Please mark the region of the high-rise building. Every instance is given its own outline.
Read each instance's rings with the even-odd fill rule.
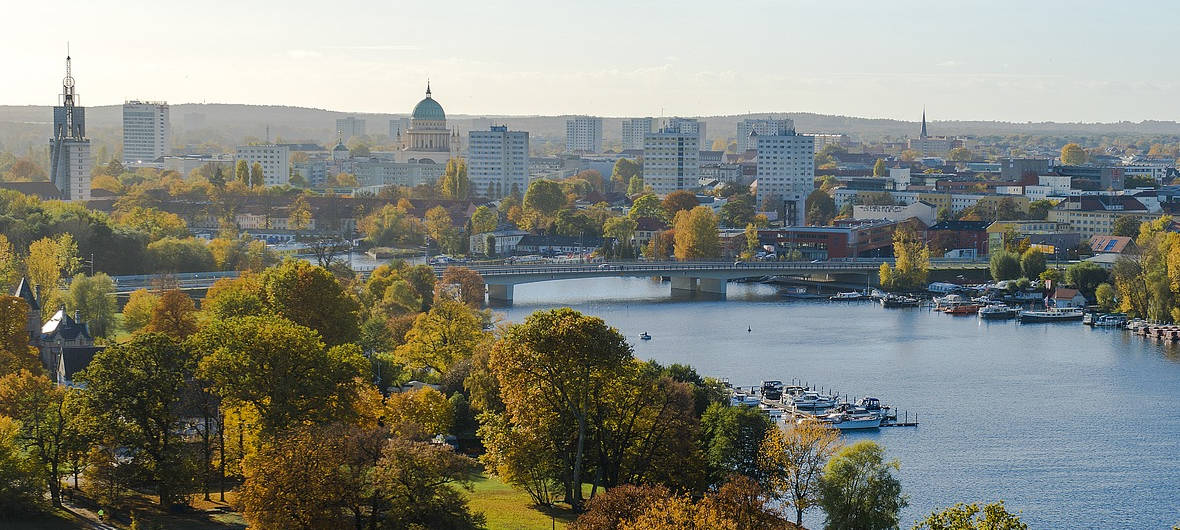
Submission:
[[[602,121],[601,117],[583,116],[576,116],[567,120],[566,137],[566,152],[580,152],[597,153],[601,151],[602,145]]]
[[[288,145],[263,144],[255,145],[238,146],[235,155],[235,164],[240,160],[245,160],[251,169],[256,162],[262,166],[265,187],[279,186],[290,183],[290,151]]]
[[[668,120],[668,125],[677,128],[683,132],[689,133],[694,132],[698,135],[698,149],[705,150],[708,146],[705,145],[706,139],[706,122],[697,119],[673,117]]]
[[[524,131],[509,131],[507,126],[492,126],[486,131],[469,131],[467,162],[467,171],[472,194],[490,199],[497,199],[514,193],[523,194],[528,187],[529,163],[529,133]]]
[[[365,120],[351,116],[336,120],[336,129],[339,136],[345,141],[355,136],[364,136],[366,132]]]
[[[162,157],[170,154],[170,132],[169,107],[166,102],[138,101],[126,101],[122,108],[123,128],[123,150],[122,161],[124,165],[149,165],[162,168]]]
[[[758,207],[780,212],[781,217],[786,224],[798,226],[804,224],[805,200],[814,189],[814,139],[810,136],[796,134],[795,129],[780,121],[776,126],[770,127],[766,134],[752,132],[750,136],[751,147],[757,151],[757,165],[756,172],[757,192],[756,199]]]
[[[51,159],[50,180],[58,189],[65,200],[89,200],[91,193],[91,173],[90,142],[85,133],[85,107],[76,106],[78,100],[71,68],[71,57],[66,57],[66,74],[64,78],[60,104],[53,109],[53,135],[50,141],[50,151]]]
[[[390,138],[396,140],[400,138],[401,134],[405,133],[409,129],[410,123],[410,118],[395,118],[389,120],[389,134]]]
[[[652,117],[626,119],[622,123],[622,142],[624,150],[642,150],[644,147],[645,136],[654,131],[655,121]]]
[[[756,132],[758,135],[767,134],[771,134],[775,131],[785,129],[794,129],[793,120],[789,119],[746,119],[739,122],[737,128],[737,152],[741,153],[754,148],[749,138],[752,132]]]
[[[643,162],[643,179],[645,186],[651,186],[654,192],[662,196],[678,190],[695,189],[699,184],[699,136],[694,127],[669,124],[657,131],[645,135]]]

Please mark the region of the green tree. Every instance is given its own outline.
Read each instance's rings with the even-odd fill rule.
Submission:
[[[691,260],[715,258],[719,258],[721,254],[718,226],[718,218],[709,207],[697,206],[691,210],[678,212],[674,221],[675,257],[680,260]]]
[[[215,266],[215,259],[210,247],[201,240],[192,236],[183,238],[166,237],[151,243],[147,247],[147,256],[152,270],[162,273],[198,272],[212,270]]]
[[[811,192],[806,199],[805,203],[806,213],[806,221],[808,225],[817,226],[823,226],[829,224],[836,214],[836,209],[834,199],[826,192],[820,189]]]
[[[533,210],[548,216],[555,214],[558,210],[566,204],[566,197],[559,184],[555,182],[543,179],[538,179],[530,183],[524,196],[523,203],[525,208]]]
[[[280,317],[249,316],[213,321],[197,334],[195,343],[208,354],[200,361],[198,376],[209,382],[211,390],[228,402],[248,405],[258,412],[261,432],[271,435],[302,422],[327,423],[350,417],[360,379],[368,378],[369,364],[357,346],[350,344],[326,347],[314,330]]]
[[[115,288],[114,281],[104,273],[99,273],[93,276],[87,276],[80,274],[74,276],[65,299],[67,311],[78,311],[88,325],[93,336],[106,337],[115,331],[115,318],[118,308],[114,292]]]
[[[624,158],[620,158],[616,162],[613,168],[610,181],[613,191],[626,191],[630,196],[629,185],[632,178],[639,175],[643,166],[636,161]],[[642,190],[641,182],[638,191]],[[639,181],[642,182],[642,177]]]
[[[443,198],[453,200],[464,200],[468,198],[470,194],[470,183],[468,176],[466,161],[461,158],[457,159],[453,158],[447,162],[443,176],[438,180],[439,192]]]
[[[726,203],[721,207],[720,216],[720,221],[724,226],[731,227],[742,227],[754,221],[755,213],[754,200],[752,196],[747,193],[739,193],[730,197]]]
[[[1048,212],[1054,205],[1052,201],[1042,199],[1030,202],[1027,217],[1028,219],[1037,220],[1042,220],[1047,219]]]
[[[454,451],[449,447],[423,442],[394,438],[387,442],[372,473],[373,487],[388,502],[388,507],[380,516],[384,528],[430,528],[475,529],[484,527],[485,519],[482,513],[473,513],[469,508],[467,498],[460,490],[472,491],[472,480],[477,470],[473,460]]]
[[[1047,260],[1045,254],[1041,251],[1034,248],[1030,248],[1023,253],[1020,260],[1020,266],[1024,277],[1031,280],[1038,279],[1042,273],[1046,270],[1047,264]]]
[[[1117,236],[1130,237],[1134,238],[1138,236],[1141,222],[1136,217],[1129,215],[1119,215],[1112,222],[1111,235]]]
[[[992,252],[990,259],[990,270],[992,278],[996,281],[1016,279],[1020,277],[1022,272],[1018,255],[1005,251]]]
[[[884,177],[888,176],[888,170],[885,161],[882,159],[878,158],[875,163],[873,167],[873,173],[872,173],[874,177]]]
[[[236,180],[249,187],[251,182],[250,177],[250,167],[247,161],[242,158],[235,163],[235,176]]]
[[[1065,276],[1066,282],[1080,290],[1086,297],[1092,299],[1095,291],[1099,284],[1106,282],[1110,276],[1108,272],[1100,266],[1092,262],[1087,261],[1083,261],[1067,267]]]
[[[78,430],[80,416],[78,407],[80,392],[58,385],[41,375],[35,375],[26,369],[0,378],[0,417],[6,416],[17,419],[20,430],[16,440],[33,458],[41,483],[48,485],[52,503],[56,506],[61,506],[61,476],[66,472],[66,461],[69,448],[79,443],[83,434]]]
[[[260,163],[256,162],[250,167],[249,180],[250,188],[264,187],[265,181],[263,169]]]
[[[610,238],[614,238],[619,248],[623,249],[619,257],[633,257],[633,251],[631,247],[631,241],[638,227],[638,223],[633,219],[626,217],[614,217],[607,220],[604,225],[604,235]]]
[[[413,369],[429,368],[441,376],[446,374],[458,363],[471,358],[474,352],[488,338],[483,329],[483,322],[478,313],[468,305],[455,301],[439,299],[430,310],[417,316],[412,327],[406,334],[405,343],[396,349],[396,357],[399,362]]]
[[[471,234],[477,234],[495,231],[498,222],[498,217],[496,212],[486,206],[481,205],[474,212],[471,219]]]
[[[1061,163],[1065,165],[1080,165],[1085,163],[1088,157],[1086,152],[1078,143],[1068,143],[1061,148],[1060,157]]]
[[[863,440],[840,450],[826,465],[821,482],[819,503],[826,513],[825,528],[830,529],[856,528],[869,530],[897,528],[900,510],[908,505],[907,498],[902,494],[901,485],[893,472],[899,469],[898,461],[885,462],[883,448],[871,441]]]
[[[1111,311],[1117,306],[1116,291],[1109,283],[1100,283],[1095,290],[1095,299],[1100,308],[1104,311]]]
[[[631,208],[628,213],[628,217],[632,219],[638,219],[646,217],[664,220],[669,218],[668,212],[664,209],[660,201],[656,195],[650,193],[646,193],[634,199]]]
[[[914,530],[1027,530],[1028,526],[1020,521],[1018,515],[1007,512],[1002,501],[980,507],[977,503],[968,504],[958,503],[953,506],[937,512],[933,512],[922,521],[914,525]]]
[[[186,493],[183,489],[186,477],[180,435],[182,424],[181,396],[187,380],[191,376],[195,358],[191,349],[164,334],[141,332],[126,342],[99,351],[85,370],[76,377],[86,388],[87,408],[109,434],[122,445],[140,450],[148,459],[148,471],[155,482],[161,506],[169,506],[181,500]]]
[[[634,175],[629,178],[627,188],[627,194],[632,196],[643,193],[645,189],[644,178],[640,175]]]
[[[706,461],[710,484],[721,484],[733,473],[760,479],[762,475],[760,471],[758,458],[761,453],[761,447],[769,432],[775,427],[772,421],[755,407],[737,406],[733,407],[715,403],[710,405],[701,416],[700,444]]]
[[[950,150],[948,154],[948,160],[955,162],[968,162],[974,159],[975,154],[965,147],[958,147]]]
[[[422,244],[426,231],[425,225],[417,219],[407,214],[406,209],[386,203],[382,208],[375,211],[362,218],[358,224],[358,228],[368,241],[377,246],[391,246],[408,247]]]
[[[286,318],[297,324],[308,327],[318,332],[327,345],[343,344],[355,340],[359,332],[359,304],[328,270],[302,260],[288,259],[278,266],[267,269],[259,276],[261,298],[266,307],[278,315]]]

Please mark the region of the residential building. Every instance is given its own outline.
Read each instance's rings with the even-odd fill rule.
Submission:
[[[857,257],[887,257],[892,255],[893,241],[893,233],[899,226],[913,226],[909,222],[901,223],[889,221],[870,221],[861,223],[836,226],[796,226],[777,229],[759,230],[759,238],[761,242],[773,245],[780,256],[792,251],[799,251],[804,259],[811,260],[820,259],[824,260]]]
[[[696,127],[688,126],[682,131],[679,126],[669,125],[645,136],[643,161],[643,174],[644,184],[651,187],[655,193],[662,196],[678,190],[695,189],[699,184],[699,138]]]
[[[50,181],[56,186],[64,200],[73,201],[91,199],[91,168],[90,141],[85,134],[85,108],[77,105],[78,100],[71,68],[71,57],[66,57],[66,74],[63,80],[63,88],[59,105],[53,108],[53,129],[50,141]]]
[[[140,166],[163,167],[161,158],[169,154],[171,145],[169,113],[168,103],[161,101],[141,101],[133,100],[125,102],[122,108],[123,136],[123,148],[122,161],[125,166]]]
[[[853,220],[885,220],[900,222],[911,218],[915,218],[923,222],[927,226],[934,225],[938,208],[930,204],[922,201],[917,201],[907,205],[853,205]]]
[[[572,153],[576,152],[597,153],[602,150],[602,118],[590,116],[575,116],[566,121],[566,151]]]
[[[988,240],[987,227],[991,224],[986,221],[960,221],[956,220],[939,222],[926,228],[925,240],[930,247],[946,252],[965,249],[971,249],[977,256],[986,254],[988,250]]]
[[[751,133],[764,134],[772,134],[772,131],[785,130],[785,129],[794,130],[793,119],[751,119],[741,120],[737,126],[737,152],[742,153],[755,148],[750,139]]]
[[[763,209],[780,212],[780,217],[787,225],[800,225],[804,223],[806,198],[814,189],[814,139],[810,136],[797,134],[793,128],[786,128],[787,122],[781,120],[776,127],[770,127],[765,134],[752,132],[750,138],[757,152],[756,187],[756,204]]]
[[[288,184],[290,179],[290,151],[288,146],[273,144],[262,144],[258,145],[246,145],[237,147],[235,155],[235,163],[240,160],[245,160],[251,169],[256,162],[262,166],[265,186],[270,187]]]
[[[183,176],[187,176],[192,172],[208,164],[221,168],[227,180],[232,179],[235,160],[233,156],[228,154],[222,155],[189,154],[176,156],[163,156],[161,160],[163,169],[177,172]]]
[[[391,139],[399,140],[401,135],[407,131],[408,131],[410,124],[410,118],[395,118],[389,120],[389,135]]]
[[[476,234],[469,236],[469,254],[480,256],[509,256],[516,250],[517,244],[530,233],[510,226],[500,227],[495,231]],[[489,252],[489,242],[493,251]]]
[[[706,145],[707,140],[706,135],[706,122],[697,119],[674,117],[667,120],[667,126],[676,128],[682,132],[695,133],[698,137],[698,150],[704,150],[710,146]]]
[[[655,130],[656,119],[649,117],[626,119],[622,123],[622,142],[624,150],[633,149],[643,150],[644,145],[645,135]]]
[[[1010,220],[993,222],[987,229],[989,254],[1003,249],[1005,234],[1014,233],[1018,239],[1028,239],[1030,244],[1039,245],[1043,248],[1052,249],[1052,253],[1063,256],[1066,251],[1077,248],[1082,238],[1081,234],[1067,223],[1045,220]]]
[[[1126,215],[1140,221],[1147,221],[1159,217],[1159,212],[1149,209],[1135,197],[1125,196],[1107,196],[1088,195],[1084,196],[1071,196],[1060,202],[1048,211],[1047,220],[1068,224],[1084,238],[1089,238],[1095,235],[1112,233],[1114,219]]]
[[[470,131],[468,139],[467,172],[473,195],[493,199],[500,198],[514,193],[522,194],[527,190],[529,179],[529,133],[524,131],[509,131],[507,126],[492,126],[486,131]]]
[[[808,134],[815,139],[815,148],[817,152],[821,151],[826,145],[842,146],[850,144],[850,141],[848,136],[844,134]]]
[[[355,136],[365,136],[366,132],[366,127],[365,120],[360,118],[350,116],[336,120],[336,128],[337,134],[341,140],[346,141]]]

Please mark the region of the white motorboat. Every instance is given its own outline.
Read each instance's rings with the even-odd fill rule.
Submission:
[[[1098,327],[1125,327],[1128,323],[1128,317],[1124,314],[1107,314],[1099,316],[1093,320],[1091,325]]]
[[[820,421],[832,427],[842,430],[874,429],[879,428],[884,418],[882,414],[877,412],[838,412],[817,417]]]
[[[1045,310],[1037,310],[1021,311],[1018,315],[1018,319],[1022,322],[1056,322],[1079,321],[1083,319],[1084,313],[1082,309],[1078,308],[1053,308]]]
[[[978,312],[979,317],[985,319],[1008,319],[1013,318],[1017,315],[1018,310],[1003,304],[989,304],[979,309]]]
[[[862,300],[865,298],[863,294],[854,290],[849,292],[841,292],[831,296],[828,299],[831,301],[857,301]]]
[[[811,391],[805,391],[800,394],[791,397],[791,404],[795,409],[810,411],[824,410],[835,406],[837,400],[833,397],[828,395],[823,395],[817,392]]]

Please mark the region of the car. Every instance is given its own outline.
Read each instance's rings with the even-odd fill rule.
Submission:
[[[816,259],[809,262],[815,264],[821,263],[825,260],[820,259]]]
[[[603,263],[598,265],[598,269],[606,270],[610,270],[612,268],[611,264],[607,263]]]
[[[739,260],[737,262],[736,260],[733,264],[734,267],[741,267],[745,265],[745,264],[743,261]]]

